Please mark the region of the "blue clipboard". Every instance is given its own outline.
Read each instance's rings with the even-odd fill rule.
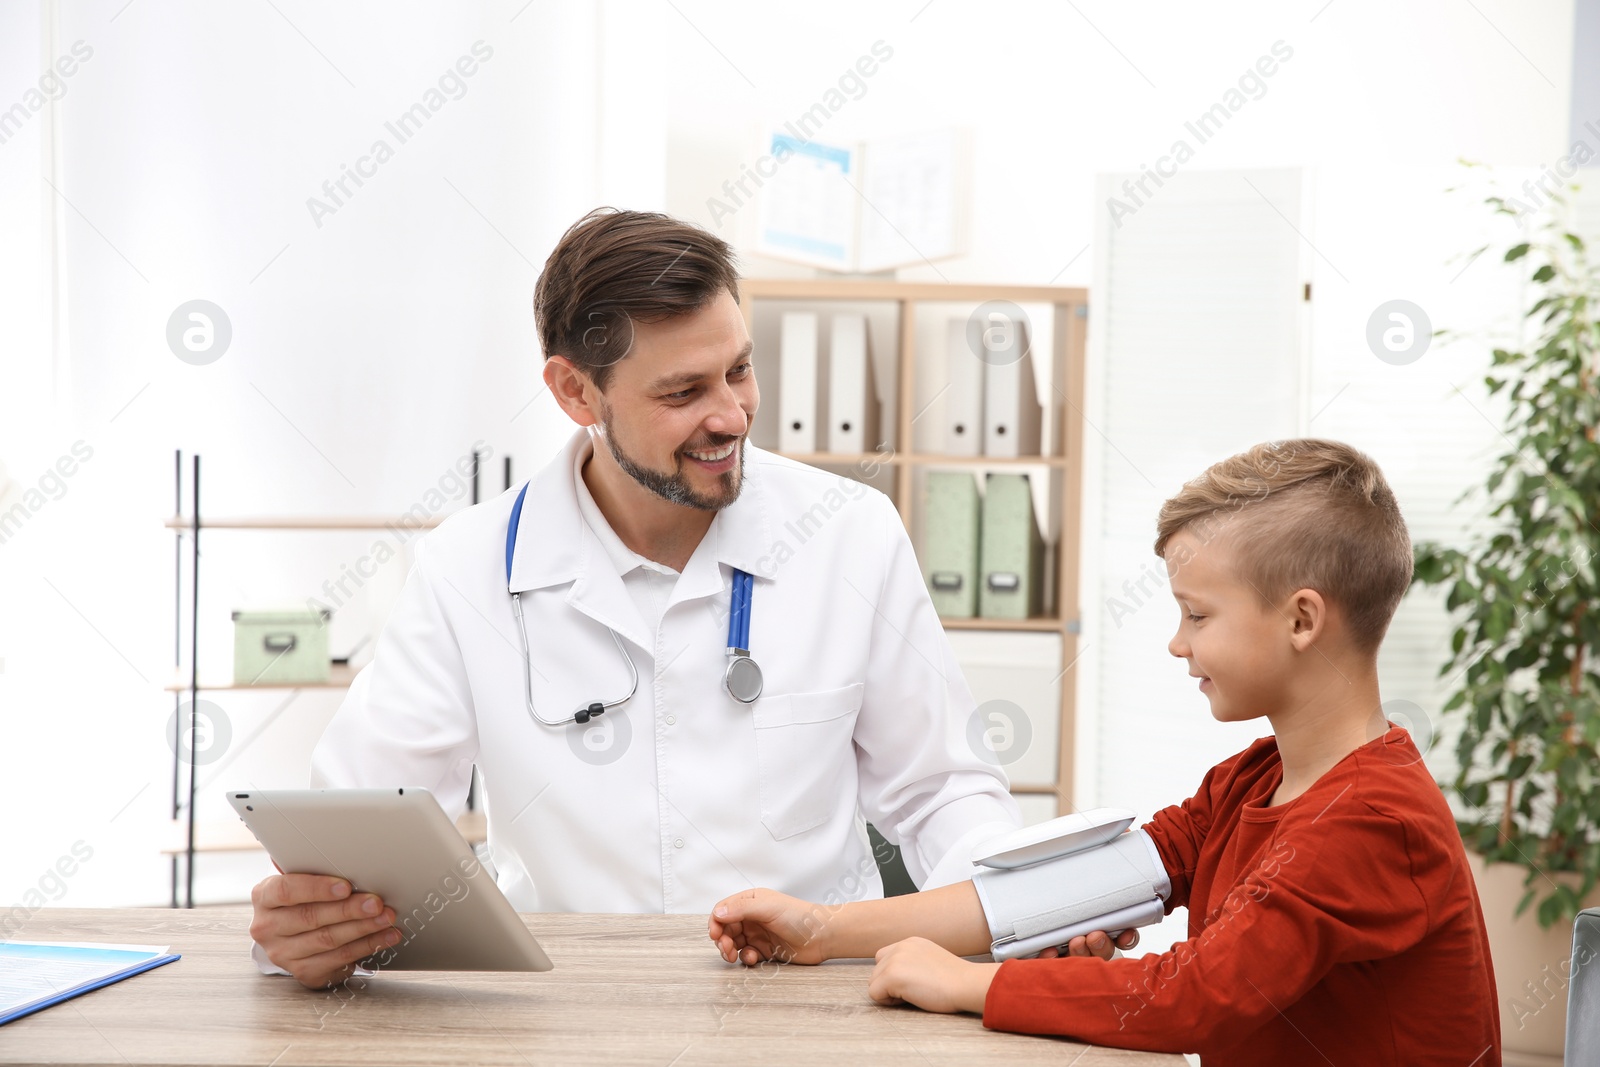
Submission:
[[[170,953],[143,959],[117,972],[72,987],[52,996],[31,1002],[0,1015],[0,1026],[98,988],[113,984],[133,976],[180,959],[180,954]]]

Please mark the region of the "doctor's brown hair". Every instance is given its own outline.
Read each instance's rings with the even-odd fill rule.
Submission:
[[[1156,553],[1166,559],[1169,540],[1183,530],[1205,545],[1224,532],[1238,556],[1237,570],[1265,602],[1274,603],[1298,589],[1313,588],[1341,610],[1353,641],[1364,651],[1375,652],[1413,575],[1413,548],[1395,497],[1374,460],[1344,443],[1320,439],[1297,439],[1261,444],[1212,466],[1162,505],[1157,521]],[[1187,559],[1168,559],[1169,568],[1180,567]]]
[[[737,274],[730,245],[705,230],[662,213],[597,208],[568,228],[547,260],[533,293],[534,313],[544,359],[561,354],[587,372],[598,388],[605,390],[613,368],[632,348],[634,322],[650,323],[699,310],[716,299],[724,289],[738,300]]]

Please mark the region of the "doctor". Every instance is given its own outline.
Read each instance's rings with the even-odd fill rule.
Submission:
[[[500,886],[518,911],[705,913],[720,897],[763,884],[804,899],[833,901],[883,895],[863,817],[901,847],[910,875],[924,888],[969,877],[972,845],[1021,821],[1003,775],[967,746],[965,724],[975,704],[933,609],[902,522],[888,498],[858,482],[758,450],[747,439],[761,397],[729,246],[713,235],[660,214],[597,210],[573,225],[550,256],[533,295],[548,389],[579,431],[530,484],[454,515],[418,543],[414,565],[369,666],[358,677],[313,754],[312,784],[333,787],[427,786],[452,817],[463,809],[474,763],[484,783],[490,853]],[[349,975],[354,962],[384,947],[392,911],[336,879],[305,875],[268,877],[253,891],[255,958],[316,988]]]

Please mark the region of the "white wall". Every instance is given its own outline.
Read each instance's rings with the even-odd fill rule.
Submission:
[[[1572,10],[1571,3],[1388,4],[1370,0],[1295,3],[1243,2],[1210,5],[935,1],[863,6],[838,2],[759,6],[690,0],[665,22],[669,50],[682,59],[669,70],[668,209],[712,223],[705,201],[758,156],[763,133],[809,108],[879,39],[895,50],[859,96],[840,109],[817,136],[852,139],[956,124],[972,135],[973,246],[964,258],[901,271],[901,278],[1087,285],[1094,173],[1138,170],[1168,151],[1187,121],[1211,106],[1278,39],[1295,52],[1221,135],[1201,147],[1191,167],[1335,166],[1388,167],[1452,164],[1459,156],[1504,164],[1536,164],[1564,151]],[[727,234],[755,213],[742,210],[719,226]]]
[[[538,270],[563,228],[605,199],[658,208],[663,190],[660,109],[630,106],[656,78],[650,13],[571,5],[191,4],[80,5],[5,7],[3,106],[78,39],[92,50],[59,99],[0,149],[6,286],[0,456],[24,490],[79,439],[93,454],[0,549],[0,716],[0,804],[8,826],[0,856],[0,907],[12,904],[80,837],[95,853],[70,883],[63,904],[164,903],[168,867],[151,853],[169,813],[171,754],[163,735],[173,700],[158,690],[172,672],[173,538],[160,524],[172,509],[173,449],[202,454],[206,514],[395,514],[419,503],[446,511],[466,504],[456,467],[476,440],[493,449],[484,489],[499,491],[503,453],[527,476],[568,432],[541,386],[530,296]],[[203,533],[201,674],[229,676],[230,609],[250,604],[300,602],[370,553],[378,534],[234,533]],[[308,692],[281,709],[286,693],[216,693],[234,735],[224,761],[201,768],[201,816],[222,815],[221,790],[240,783],[304,784],[307,754],[339,694]],[[194,297],[220,304],[233,324],[231,347],[207,367],[180,362],[165,342],[168,315]],[[335,653],[375,630],[406,571],[403,556],[383,566],[335,618]],[[306,202],[381,139],[395,152],[319,226]],[[214,858],[198,864],[200,899],[239,898],[265,860]],[[425,96],[480,41],[473,75],[446,82],[438,110],[404,143],[384,126]],[[65,309],[52,359],[46,263],[58,256]],[[54,210],[63,214],[54,248],[41,239]],[[52,128],[60,139],[54,160],[39,146]]]

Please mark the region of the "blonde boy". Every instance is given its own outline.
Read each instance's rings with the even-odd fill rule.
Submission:
[[[1385,722],[1375,669],[1378,648],[1413,572],[1410,539],[1393,495],[1372,459],[1340,442],[1304,439],[1261,445],[1213,466],[1161,507],[1155,551],[1165,560],[1181,619],[1167,650],[1185,662],[1219,722],[1267,718],[1273,733],[1209,771],[1196,794],[1146,823],[1172,885],[1166,908],[1189,907],[1189,937],[1166,953],[1107,961],[1082,955],[985,964],[959,958],[987,952],[992,928],[971,882],[928,892],[825,909],[758,888],[724,900],[710,917],[710,936],[730,963],[877,956],[868,992],[881,1003],[981,1013],[988,1028],[1065,1035],[1111,1046],[1201,1054],[1207,1064],[1499,1065],[1501,1059],[1495,989],[1479,904],[1452,815],[1405,729]]]

